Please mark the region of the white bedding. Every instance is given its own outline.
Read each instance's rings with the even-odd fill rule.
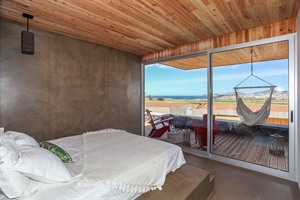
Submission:
[[[33,195],[27,199],[37,199],[35,200],[44,199],[54,200],[57,199],[98,199],[109,199],[107,200],[114,199],[134,199],[142,193],[134,192],[122,192],[122,191],[113,189],[102,184],[97,184],[93,187],[84,187],[80,186],[73,180],[67,183],[51,184],[38,183],[39,190]],[[73,163],[67,163],[66,165],[72,176],[75,177],[81,174],[84,164],[84,144],[83,135],[78,135],[76,136],[67,137],[48,141],[59,146],[69,153],[73,159]],[[168,173],[175,170],[179,167],[185,163],[182,151],[179,147],[169,143],[149,138],[142,138],[145,142],[149,141],[153,142],[161,148],[165,153],[165,157],[167,165],[166,170],[167,174]],[[145,151],[143,145],[139,145],[141,151]],[[113,151],[114,147],[110,147],[107,151]],[[154,170],[149,167],[149,171]],[[148,166],[147,165],[143,165],[143,168]],[[143,137],[141,136],[135,136],[138,137]]]

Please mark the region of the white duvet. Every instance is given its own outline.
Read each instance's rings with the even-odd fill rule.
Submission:
[[[49,184],[39,183],[39,188],[37,192],[28,199],[47,199],[51,200],[60,199],[109,199],[133,199],[149,189],[159,188],[164,184],[166,174],[175,170],[185,163],[182,151],[179,147],[169,143],[124,132],[111,129],[106,129],[97,134],[87,134],[93,136],[85,140],[83,135],[73,136],[49,141],[61,147],[69,153],[73,159],[73,163],[65,164],[74,178],[70,183]],[[98,153],[87,154],[95,150],[99,149]],[[90,143],[93,139],[96,142]],[[130,185],[135,185],[135,187],[130,187]],[[92,170],[101,170],[96,172]],[[142,185],[144,187],[137,187]]]

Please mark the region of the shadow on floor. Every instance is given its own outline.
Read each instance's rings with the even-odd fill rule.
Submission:
[[[185,157],[188,164],[209,171],[215,178],[215,185],[214,190],[209,200],[300,200],[300,192],[297,183],[257,172],[237,167],[200,157],[185,153]]]

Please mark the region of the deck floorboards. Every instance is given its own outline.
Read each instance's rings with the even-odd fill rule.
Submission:
[[[268,136],[256,135],[239,134],[229,133],[218,133],[215,138],[215,143],[213,146],[212,153],[215,154],[235,159],[252,163],[284,171],[288,171],[288,162],[289,158],[288,153],[288,143],[289,142],[285,141],[284,150],[284,156],[277,156],[269,153],[269,140]],[[191,148],[195,148],[201,150],[196,142],[194,132],[191,130],[190,145]],[[149,132],[151,129],[148,128],[146,132]]]
[[[243,135],[228,133],[219,133],[215,139],[215,143],[213,147],[212,153],[223,156],[256,164],[284,171],[288,171],[288,142],[285,142],[284,151],[285,149],[285,154],[281,156],[274,155],[269,153],[269,140],[267,136],[263,136],[257,135],[258,136],[248,135]],[[199,145],[196,143],[193,132],[191,135],[191,148],[199,148]]]

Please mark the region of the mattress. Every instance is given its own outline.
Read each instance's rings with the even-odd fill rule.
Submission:
[[[51,200],[60,199],[98,199],[96,200],[103,199],[134,199],[143,193],[134,193],[124,192],[110,188],[102,184],[98,184],[93,187],[81,187],[73,180],[67,183],[47,184],[39,182],[38,185],[38,191],[30,197],[26,198],[31,200],[36,199],[47,199]],[[71,155],[73,162],[65,164],[74,179],[80,174],[84,165],[84,147],[83,134],[79,135],[73,136],[52,140],[48,141],[59,146]],[[155,140],[157,144],[164,148],[167,153],[168,164],[167,169],[168,173],[177,169],[179,165],[183,165],[185,162],[181,148],[177,146],[163,141]]]

